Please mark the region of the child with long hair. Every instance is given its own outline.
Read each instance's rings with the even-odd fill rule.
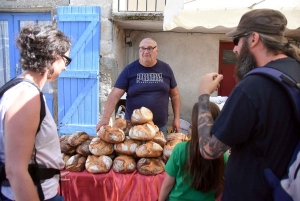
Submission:
[[[199,151],[199,141],[197,124],[198,118],[198,104],[196,103],[193,108],[192,115],[192,122],[191,139],[190,141],[178,143],[173,150],[171,155],[165,167],[166,176],[162,185],[159,197],[159,201],[165,201],[169,194],[169,201],[179,201],[187,200],[191,201],[195,200],[200,201],[214,201],[222,192],[224,184],[224,174],[225,164],[228,158],[227,154],[211,161],[203,158]],[[219,107],[214,103],[210,101],[210,108],[212,115],[214,121],[220,112]]]

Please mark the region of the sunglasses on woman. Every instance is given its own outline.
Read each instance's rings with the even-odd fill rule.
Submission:
[[[65,62],[65,66],[67,66],[71,63],[72,59],[70,57],[63,55],[61,56],[64,57],[66,59]]]

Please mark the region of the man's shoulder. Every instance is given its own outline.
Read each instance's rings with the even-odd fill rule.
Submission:
[[[138,61],[140,60],[136,60],[132,62],[125,67],[126,68],[131,68],[140,63]]]
[[[169,64],[161,60],[157,59],[157,64],[160,65],[164,65],[169,66]]]

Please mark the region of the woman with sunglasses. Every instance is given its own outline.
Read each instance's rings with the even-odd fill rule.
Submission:
[[[0,100],[0,162],[5,165],[6,178],[10,181],[8,186],[1,185],[1,189],[0,200],[29,200],[34,201],[41,200],[40,193],[42,192],[45,200],[58,201],[65,200],[57,194],[58,185],[58,174],[44,181],[40,182],[40,192],[38,185],[33,180],[28,170],[30,164],[36,164],[47,169],[51,168],[59,170],[64,167],[64,163],[61,157],[61,153],[56,125],[50,112],[41,96],[40,92],[46,82],[50,82],[56,80],[61,72],[66,70],[66,66],[70,64],[71,59],[68,57],[71,45],[70,40],[60,31],[50,26],[33,25],[22,28],[17,39],[17,45],[20,51],[20,63],[24,73],[17,77],[27,79],[10,88],[4,93]],[[44,118],[40,117],[42,107],[45,109],[45,113]]]

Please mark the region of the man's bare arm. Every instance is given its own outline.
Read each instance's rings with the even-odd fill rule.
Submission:
[[[203,94],[199,97],[198,102],[198,128],[199,144],[200,152],[203,157],[207,159],[214,159],[220,157],[223,153],[229,149],[229,147],[220,141],[213,135],[211,134],[211,130],[214,121],[211,114],[209,106],[209,95],[207,94]]]

